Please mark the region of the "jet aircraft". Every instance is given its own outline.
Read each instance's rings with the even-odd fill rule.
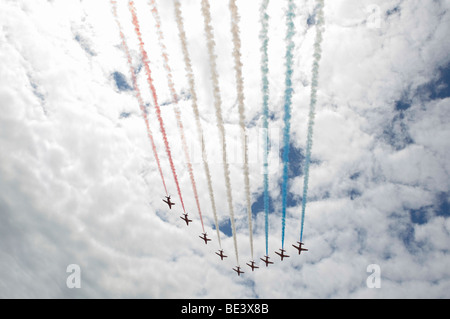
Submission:
[[[283,258],[287,258],[291,256],[283,254],[285,253],[285,250],[284,249],[280,249],[281,253],[279,253],[275,251],[275,253],[281,257],[281,261],[283,261]]]
[[[298,246],[293,245],[291,246],[295,247],[298,251],[299,256],[301,253],[301,251],[307,251],[309,250],[305,248],[301,248],[303,247],[301,246],[305,244],[301,242],[296,242],[300,245]]]
[[[237,266],[237,269],[233,268],[234,271],[237,272],[238,276],[241,276],[239,275],[245,272],[241,271],[239,266]]]
[[[206,233],[201,233],[204,235],[202,236],[198,236],[205,241],[205,243],[206,245],[208,241],[211,241],[211,239],[207,238],[207,237]]]
[[[269,258],[269,256],[264,256],[265,258],[266,259],[260,258],[264,263],[265,261],[266,267],[268,267],[268,264],[273,264],[273,262],[269,261],[270,256]]]
[[[254,261],[253,260],[249,262],[251,262],[251,264],[247,263],[245,264],[252,268],[252,270],[253,272],[255,268],[259,268],[260,267],[256,266]]]
[[[169,207],[170,210],[172,206],[176,204],[172,202],[171,203],[170,197],[172,196],[165,196],[166,198],[166,200],[163,199],[163,202],[167,203]]]
[[[219,254],[217,251],[216,253],[219,257],[220,255],[221,260],[224,260],[222,259],[227,257],[227,256],[223,254],[223,250],[219,250]]]
[[[187,226],[189,226],[189,222],[191,222],[193,221],[188,218],[188,214],[186,213],[187,214],[183,214],[183,216],[180,216],[181,219],[185,221]]]

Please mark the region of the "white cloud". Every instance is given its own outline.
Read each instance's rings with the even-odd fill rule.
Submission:
[[[326,1],[324,34],[305,231],[305,242],[310,251],[297,257],[291,245],[299,238],[301,205],[288,208],[285,244],[291,257],[280,264],[273,251],[279,248],[281,231],[280,198],[281,162],[274,160],[269,186],[274,208],[270,216],[269,254],[276,263],[266,268],[261,262],[254,274],[245,264],[250,258],[242,170],[229,15],[226,3],[211,2],[225,123],[229,138],[230,170],[237,221],[240,262],[246,273],[239,279],[230,268],[235,265],[233,240],[222,232],[222,245],[229,257],[221,262],[213,252],[218,248],[193,116],[189,99],[179,102],[192,154],[206,230],[213,241],[206,246],[197,238],[201,230],[172,107],[164,104],[162,110],[186,207],[194,223],[187,228],[178,217],[180,202],[170,212],[161,200],[164,193],[134,92],[118,90],[112,74],[120,71],[131,86],[126,59],[108,1],[1,1],[0,5],[0,253],[0,297],[53,298],[58,297],[243,298],[448,298],[450,260],[447,245],[449,238],[449,161],[448,98],[432,100],[423,91],[436,80],[436,70],[448,66],[448,5],[444,2],[398,1]],[[198,1],[182,1],[182,6],[220,222],[226,223],[228,216],[221,159],[200,5]],[[248,133],[254,143],[260,137],[261,95],[260,91],[259,2],[240,1],[242,52]],[[314,28],[306,23],[315,10],[313,0],[297,4],[295,90],[292,109],[292,146],[305,149]],[[271,1],[269,7],[270,110],[275,114],[269,125],[281,134],[283,126],[285,4]],[[128,8],[120,1],[119,12],[145,102],[149,104],[149,115],[168,188],[177,197],[147,85]],[[145,1],[136,2],[160,102],[169,102],[169,92],[149,6]],[[177,91],[188,90],[172,2],[157,1]],[[264,216],[261,208],[254,220],[255,260],[265,254]],[[82,289],[73,290],[66,288],[66,266],[79,263],[82,273]],[[254,201],[262,192],[261,161],[251,162],[251,183]],[[381,265],[381,289],[369,289],[366,285],[367,264]],[[298,200],[303,191],[303,174],[291,179],[290,190]],[[405,110],[395,110],[398,100],[409,104]],[[370,23],[379,14],[380,28]],[[276,157],[280,149],[274,148],[270,156]]]

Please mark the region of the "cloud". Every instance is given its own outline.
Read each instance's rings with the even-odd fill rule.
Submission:
[[[197,238],[201,230],[198,216],[188,229],[178,217],[180,207],[168,211],[161,199],[163,190],[128,74],[127,64],[108,1],[85,2],[8,1],[0,3],[0,190],[0,296],[34,298],[117,297],[178,298],[449,298],[449,182],[448,75],[448,4],[444,2],[389,1],[374,5],[373,1],[325,1],[325,30],[323,39],[304,236],[308,252],[298,257],[290,246],[299,237],[303,173],[314,34],[315,2],[306,0],[298,4],[291,142],[296,155],[288,190],[293,199],[286,215],[286,246],[291,257],[281,263],[274,257],[281,240],[281,219],[279,142],[271,151],[269,187],[273,209],[269,219],[269,252],[276,264],[251,272],[249,267],[240,279],[232,271],[233,240],[226,228],[221,229],[222,245],[229,258],[221,262],[213,252],[219,247],[214,240],[206,246]],[[236,218],[237,240],[242,264],[250,259],[250,251],[241,155],[228,4],[211,2],[211,12],[217,46],[217,58],[230,162],[230,178]],[[199,110],[207,148],[220,225],[227,224],[228,213],[215,117],[200,2],[182,1],[187,40],[197,87]],[[249,151],[250,183],[253,203],[262,195],[262,157],[252,162],[252,146],[262,142],[261,126],[262,106],[259,40],[258,2],[238,1]],[[176,125],[151,13],[146,1],[136,3],[154,77],[187,211],[193,213],[196,209]],[[276,135],[282,132],[284,73],[285,4],[270,1],[269,42],[270,127]],[[129,44],[137,77],[149,114],[165,175],[171,176],[146,80],[127,4],[119,2],[119,15]],[[215,230],[201,158],[189,96],[179,102],[197,180],[206,231],[211,235]],[[182,97],[188,86],[172,2],[158,1],[175,87]],[[253,221],[255,260],[265,254],[264,209],[255,209]],[[66,288],[67,265],[78,264],[81,269],[81,289]],[[366,285],[369,264],[381,266],[381,289],[370,289]],[[176,186],[167,178],[173,194]]]

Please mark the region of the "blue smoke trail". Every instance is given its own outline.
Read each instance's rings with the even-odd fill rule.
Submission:
[[[285,110],[284,120],[285,126],[283,136],[283,171],[282,194],[282,249],[284,249],[285,226],[287,193],[288,175],[289,150],[290,144],[290,129],[291,107],[291,102],[293,90],[292,87],[292,75],[293,71],[292,67],[293,61],[293,52],[294,46],[293,37],[295,34],[294,17],[295,19],[295,5],[293,0],[288,0],[288,11],[286,15],[287,21],[286,19],[287,30],[286,41],[287,45],[286,52],[286,66],[285,83],[286,87],[285,92],[285,97],[284,112]]]
[[[309,168],[311,156],[311,152],[313,141],[313,131],[315,111],[315,107],[317,100],[317,93],[319,70],[319,64],[321,57],[321,46],[323,30],[324,18],[323,10],[324,4],[324,0],[318,0],[316,31],[316,37],[314,47],[312,74],[310,105],[307,135],[306,153],[304,171],[304,178],[302,206],[302,213],[300,237],[300,242],[302,242],[307,196],[309,177]]]
[[[263,103],[263,120],[264,148],[263,152],[264,170],[264,199],[265,221],[265,234],[266,256],[268,256],[268,231],[269,233],[268,225],[269,203],[268,180],[268,158],[269,146],[268,125],[269,109],[268,105],[269,99],[268,65],[268,50],[267,52],[269,38],[268,37],[268,23],[269,17],[267,13],[267,7],[270,0],[263,0],[260,10],[260,20],[262,28],[259,36],[262,43],[261,48],[261,55],[262,53],[261,62],[262,81]]]

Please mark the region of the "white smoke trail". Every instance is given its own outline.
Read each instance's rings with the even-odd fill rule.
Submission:
[[[318,0],[316,29],[316,37],[314,47],[311,87],[310,105],[308,126],[307,141],[305,161],[304,172],[304,180],[302,204],[301,230],[300,233],[300,242],[302,242],[303,234],[303,230],[305,215],[309,178],[309,170],[313,140],[313,131],[315,112],[315,107],[317,100],[317,92],[319,72],[319,64],[321,57],[321,46],[324,21],[324,15],[323,11],[324,5],[324,0]]]
[[[264,199],[265,221],[265,239],[266,255],[268,255],[268,243],[269,223],[268,219],[269,211],[269,197],[268,182],[269,184],[268,175],[268,161],[269,143],[268,130],[269,124],[268,120],[269,116],[269,89],[268,74],[269,70],[268,63],[268,44],[269,40],[268,35],[268,31],[269,17],[267,13],[267,8],[270,0],[263,0],[260,9],[260,14],[261,30],[260,35],[261,45],[260,49],[261,53],[261,64],[262,82],[263,104],[263,116],[264,146],[263,150],[264,158],[263,156],[264,170]]]
[[[184,58],[185,67],[192,99],[192,106],[195,118],[197,129],[198,137],[202,147],[202,157],[204,169],[207,180],[209,195],[211,203],[220,250],[222,248],[216,208],[214,192],[213,193],[212,182],[204,141],[203,132],[197,101],[197,95],[195,87],[195,83],[192,66],[189,54],[182,15],[180,0],[175,0],[175,15]]]
[[[295,45],[293,38],[296,32],[294,23],[296,7],[294,0],[288,0],[288,10],[286,14],[286,21],[287,31],[285,41],[286,39],[286,52],[285,57],[286,61],[285,64],[286,68],[285,75],[285,85],[286,85],[284,97],[284,123],[285,125],[283,135],[283,153],[282,157],[283,161],[282,199],[282,249],[284,249],[285,230],[286,222],[286,216],[288,185],[289,174],[288,173],[290,143],[291,109],[293,91],[292,84],[292,76],[294,71],[293,66],[294,61],[293,60],[294,55],[293,52]]]
[[[231,189],[229,166],[227,157],[226,146],[226,137],[221,108],[221,101],[219,84],[217,70],[215,50],[215,45],[213,33],[213,29],[211,23],[210,6],[208,0],[202,0],[201,5],[202,14],[204,19],[204,27],[206,35],[210,66],[213,85],[214,104],[216,113],[217,123],[221,138],[222,146],[222,157],[227,193],[227,199],[228,203],[235,250],[237,264],[239,265],[237,242],[236,235],[235,223]]]
[[[244,161],[243,169],[244,173],[245,191],[247,208],[248,218],[249,232],[251,255],[253,261],[253,240],[252,219],[252,215],[250,191],[249,171],[248,164],[248,155],[247,136],[245,124],[244,86],[243,81],[241,56],[240,52],[241,44],[239,33],[239,22],[240,18],[238,12],[235,0],[230,0],[229,5],[231,13],[231,30],[233,38],[233,43],[234,47],[233,54],[235,66],[236,80],[236,85],[238,100],[239,118],[239,122],[241,130],[241,136]]]

